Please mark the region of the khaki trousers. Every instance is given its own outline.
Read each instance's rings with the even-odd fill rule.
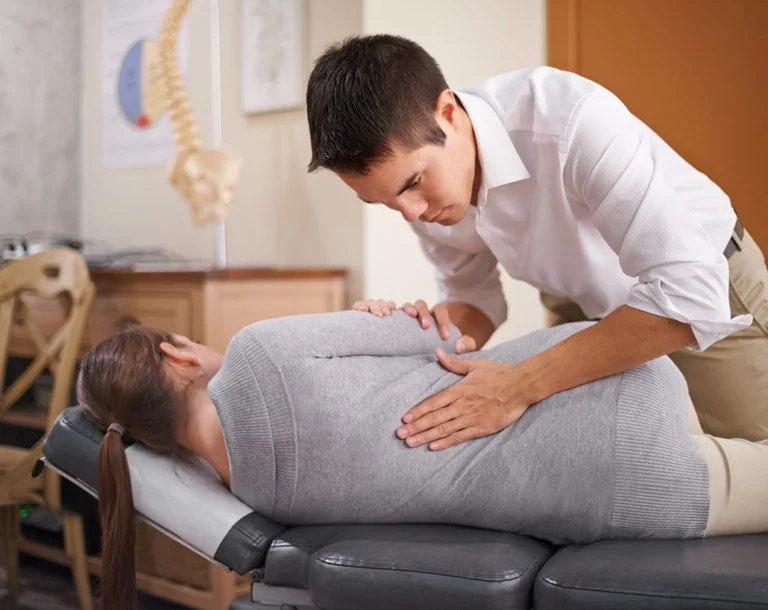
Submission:
[[[729,259],[730,279],[729,299],[732,316],[748,313],[754,318],[750,327],[724,338],[702,352],[683,350],[670,355],[687,380],[691,397],[704,432],[715,437],[744,439],[757,441],[768,439],[768,269],[762,252],[751,236],[745,231],[742,240],[733,235],[740,247]],[[583,321],[588,319],[574,302],[542,293],[541,300],[551,314],[550,321],[552,325],[569,322]]]
[[[768,532],[768,440],[757,443],[741,439],[723,439],[704,434],[691,402],[689,408],[689,430],[708,466],[710,501],[709,513],[705,536],[737,535]]]

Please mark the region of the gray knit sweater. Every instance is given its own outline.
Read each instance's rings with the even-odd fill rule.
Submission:
[[[529,408],[517,423],[498,433],[442,451],[408,447],[394,435],[403,414],[415,404],[462,378],[443,369],[433,353],[438,345],[450,352],[457,333],[444,343],[433,328],[426,331],[400,310],[383,319],[360,311],[298,316],[262,321],[242,329],[230,342],[222,368],[208,388],[221,418],[230,461],[232,492],[258,513],[287,525],[331,523],[441,522],[516,532],[560,543],[585,542],[608,538],[703,537],[709,509],[707,468],[687,430],[685,380],[668,358],[659,359],[617,375],[555,395]],[[584,328],[585,323],[542,330],[466,357],[516,363]]]

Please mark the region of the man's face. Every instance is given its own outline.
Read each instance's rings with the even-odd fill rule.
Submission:
[[[359,198],[368,203],[381,203],[400,213],[407,222],[419,220],[449,226],[458,223],[465,215],[475,195],[473,185],[475,181],[475,155],[474,138],[467,119],[466,124],[447,121],[439,117],[437,122],[446,134],[446,140],[443,146],[429,144],[415,149],[410,149],[398,144],[393,145],[394,155],[371,167],[366,175],[343,173],[337,175],[356,192]]]

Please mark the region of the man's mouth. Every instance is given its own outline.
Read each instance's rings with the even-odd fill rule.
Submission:
[[[424,222],[431,223],[437,222],[443,214],[444,210],[441,210],[440,212],[424,219]]]

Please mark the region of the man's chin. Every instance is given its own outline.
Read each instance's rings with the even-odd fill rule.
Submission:
[[[447,207],[435,222],[443,226],[452,226],[458,224],[463,219],[466,214],[466,211],[462,211],[462,207],[457,205],[454,205]]]

